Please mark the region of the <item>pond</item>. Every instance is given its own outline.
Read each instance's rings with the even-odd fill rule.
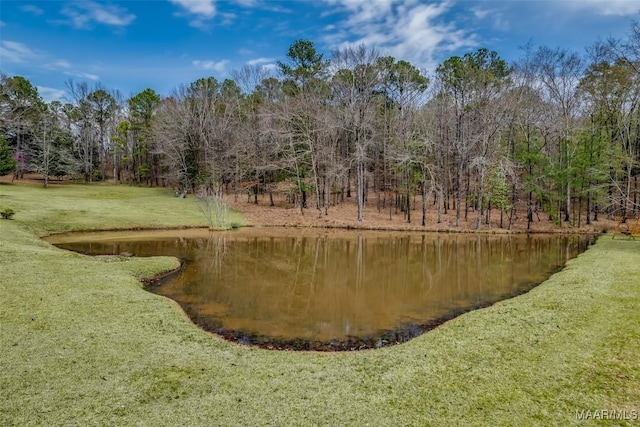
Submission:
[[[384,346],[406,341],[458,315],[528,291],[587,248],[594,237],[582,235],[474,235],[299,229],[249,228],[225,232],[194,230],[152,232],[96,233],[80,235],[55,236],[49,240],[61,248],[91,254],[171,255],[184,260],[183,268],[169,279],[146,287],[150,291],[175,300],[193,321],[204,329],[240,343],[278,349],[321,350],[349,350]]]

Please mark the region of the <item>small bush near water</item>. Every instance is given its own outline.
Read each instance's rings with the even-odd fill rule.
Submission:
[[[8,208],[7,208],[0,212],[2,219],[12,219],[12,218],[15,213],[12,209]]]

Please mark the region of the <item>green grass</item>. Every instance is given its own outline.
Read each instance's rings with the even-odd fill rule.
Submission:
[[[59,187],[49,190],[20,186],[0,186],[0,208],[11,207],[16,211],[15,220],[0,220],[0,426],[56,425],[178,426],[189,425],[429,425],[433,426],[636,425],[637,421],[577,421],[576,410],[640,410],[640,241],[603,239],[546,282],[527,294],[457,318],[405,344],[379,350],[334,354],[275,352],[234,345],[202,331],[189,322],[170,300],[144,291],[137,278],[174,268],[176,261],[171,258],[88,257],[60,250],[38,239],[37,235],[66,230],[197,225],[205,225],[193,202],[177,199],[162,190],[118,187]]]
[[[100,185],[53,185],[46,190],[40,187],[23,185],[0,185],[0,211],[9,208],[15,211],[13,220],[21,224],[26,229],[38,234],[83,230],[189,227],[206,227],[208,223],[194,196],[189,196],[183,199],[175,197],[170,190],[162,188],[144,188],[124,186]],[[229,222],[244,225],[244,219],[237,212],[229,210]]]

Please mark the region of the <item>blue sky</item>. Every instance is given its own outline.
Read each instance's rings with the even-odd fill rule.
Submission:
[[[360,42],[376,47],[384,54],[407,60],[431,74],[444,59],[483,47],[496,51],[509,62],[521,55],[520,47],[531,41],[537,46],[564,47],[581,53],[596,41],[610,36],[623,38],[630,28],[631,21],[640,17],[640,0],[464,0],[438,1],[416,0],[399,1],[389,0],[215,0],[53,1],[4,0],[0,4],[0,71],[9,75],[21,75],[29,79],[47,101],[65,97],[65,83],[70,79],[119,90],[126,98],[150,87],[162,95],[169,95],[173,88],[207,76],[223,79],[231,76],[232,71],[246,65],[258,65],[274,69],[276,60],[284,60],[288,47],[298,39],[310,39],[327,58],[333,49]]]

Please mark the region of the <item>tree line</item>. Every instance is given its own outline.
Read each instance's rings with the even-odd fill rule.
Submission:
[[[328,215],[331,207],[353,196],[357,206],[357,220],[363,221],[365,205],[426,225],[427,210],[432,208],[439,223],[444,213],[455,212],[456,226],[462,221],[474,221],[478,230],[490,223],[491,215],[499,215],[502,227],[511,227],[516,207],[526,208],[528,226],[541,215],[579,227],[600,217],[640,214],[640,24],[634,21],[627,39],[602,41],[588,48],[583,56],[563,48],[524,46],[522,57],[510,65],[495,52],[484,48],[445,60],[431,76],[409,62],[380,54],[376,49],[362,45],[340,49],[325,58],[308,39],[293,42],[274,75],[260,67],[244,67],[222,82],[210,76],[176,88],[165,98],[149,88],[127,99],[115,90],[68,80],[69,101],[44,103],[35,87],[24,76],[0,76],[0,174],[12,173],[19,180],[29,171],[43,174],[45,188],[52,177],[72,176],[90,183],[96,181],[174,187],[179,194],[195,193],[200,197],[219,197],[223,194],[248,195],[255,204],[263,194],[273,206],[276,191],[301,210],[314,209],[318,215]]]

